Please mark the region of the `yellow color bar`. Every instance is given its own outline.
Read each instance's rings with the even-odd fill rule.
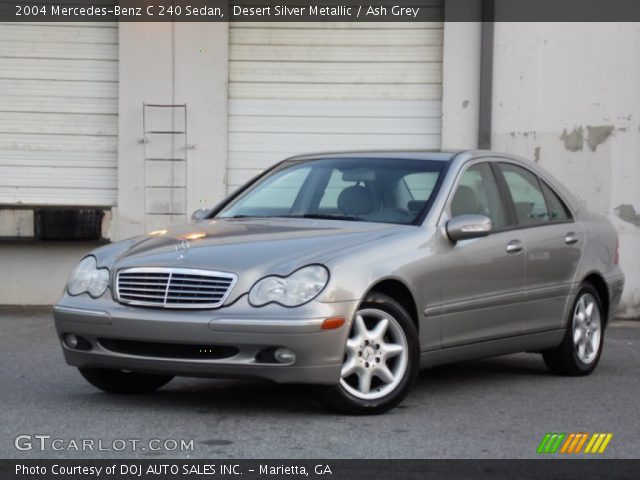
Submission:
[[[597,453],[598,450],[601,445],[601,444],[606,436],[605,434],[599,434],[598,438],[592,448],[591,454],[592,453]]]
[[[594,433],[591,438],[585,450],[585,453],[591,453],[592,448],[595,442],[599,436],[599,434]]]
[[[599,454],[605,453],[604,452],[607,446],[611,440],[613,435],[610,433],[606,434],[605,433],[605,438],[598,451]]]

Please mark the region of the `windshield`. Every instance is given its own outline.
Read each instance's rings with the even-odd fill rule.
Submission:
[[[286,162],[265,177],[259,180],[218,213],[217,218],[266,217],[295,217],[405,224],[413,224],[429,203],[444,165],[442,161],[410,160],[393,158],[355,159],[326,159]]]

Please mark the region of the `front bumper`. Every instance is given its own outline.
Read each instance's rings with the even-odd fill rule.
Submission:
[[[298,308],[289,308],[273,305],[257,308],[250,306],[244,296],[232,305],[215,310],[200,310],[194,311],[142,308],[122,305],[109,298],[94,300],[84,296],[72,297],[65,295],[53,310],[56,328],[67,364],[79,367],[101,367],[185,376],[209,377],[257,378],[286,383],[338,384],[351,319],[357,307],[357,301],[329,303],[311,302]],[[224,358],[198,358],[191,354],[186,359],[183,354],[172,356],[171,345],[192,346],[191,351],[213,351],[230,347],[234,350],[233,354]],[[131,352],[114,351],[113,341],[163,345],[162,355],[149,354],[147,350]],[[264,353],[283,347],[295,351],[295,360],[289,363],[281,363],[265,357]],[[323,319],[342,316],[347,320],[343,326],[333,330],[321,330]],[[68,333],[86,339],[86,349],[72,349],[63,340]]]

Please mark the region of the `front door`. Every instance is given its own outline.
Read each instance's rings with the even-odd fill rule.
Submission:
[[[522,334],[522,318],[525,298],[524,286],[525,262],[524,241],[521,230],[512,230],[512,216],[507,213],[491,164],[481,161],[468,165],[459,178],[441,224],[449,218],[466,214],[476,214],[488,216],[493,222],[493,232],[487,237],[447,243],[443,246],[441,266],[442,272],[442,314],[441,319],[442,347],[448,347]]]

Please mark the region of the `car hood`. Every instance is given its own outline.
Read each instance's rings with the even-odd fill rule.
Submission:
[[[122,247],[106,262],[113,272],[123,268],[157,266],[201,269],[235,273],[238,277],[238,282],[226,303],[234,301],[240,294],[245,293],[259,279],[269,274],[287,275],[298,268],[313,263],[324,263],[333,257],[368,243],[377,241],[404,230],[408,226],[362,222],[304,219],[269,218],[265,219],[215,219],[166,230],[156,235],[148,235],[122,242]]]

